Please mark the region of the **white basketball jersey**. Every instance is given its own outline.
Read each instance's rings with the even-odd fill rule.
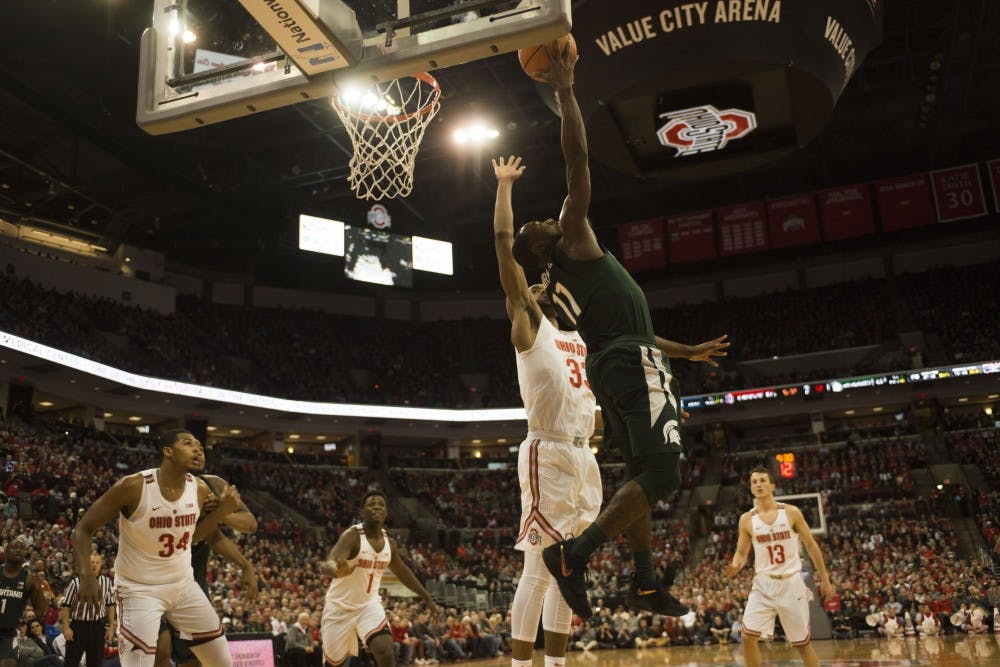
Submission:
[[[785,505],[779,503],[776,520],[771,524],[764,523],[756,509],[751,512],[754,551],[755,555],[755,573],[764,574],[779,576],[802,571],[802,566],[799,551],[799,539],[788,518]]]
[[[542,318],[532,348],[516,354],[517,370],[521,396],[527,413],[529,431],[539,433],[541,438],[547,433],[586,440],[593,434],[596,400],[587,382],[585,364],[587,349],[579,333],[558,331],[547,319]]]
[[[119,515],[119,546],[115,563],[115,575],[132,582],[147,584],[167,584],[193,579],[191,560],[191,542],[200,513],[197,482],[194,476],[186,474],[184,492],[176,502],[169,502],[162,496],[155,468],[141,472],[144,482],[139,504],[130,517]]]
[[[348,610],[355,610],[363,608],[372,602],[379,602],[379,589],[383,573],[391,561],[391,549],[388,536],[383,529],[384,543],[382,549],[376,552],[365,535],[362,523],[352,527],[360,534],[360,548],[356,557],[347,562],[355,567],[352,573],[346,576],[332,579],[326,595],[326,604]]]

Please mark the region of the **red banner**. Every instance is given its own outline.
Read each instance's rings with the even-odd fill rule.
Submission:
[[[721,208],[716,210],[719,226],[720,248],[720,255],[725,256],[755,252],[768,249],[767,226],[764,206],[762,201],[734,206]]]
[[[875,184],[882,221],[883,231],[891,231],[933,224],[935,220],[934,206],[927,173],[912,175],[879,181]]]
[[[990,180],[991,189],[993,194],[994,210],[1000,213],[1000,159],[987,161],[987,168]]]
[[[630,271],[641,271],[665,268],[666,264],[663,240],[663,219],[654,219],[647,221],[623,224],[619,225],[619,238],[622,251],[621,256],[623,265]]]
[[[931,172],[931,180],[938,221],[943,223],[984,216],[987,210],[977,163],[958,167]]]
[[[716,258],[715,235],[713,223],[712,210],[670,217],[666,218],[669,237],[669,259],[671,263],[690,262]]]
[[[819,223],[816,210],[814,194],[803,194],[770,201],[767,204],[771,248],[778,248],[796,246],[820,242]]]
[[[832,241],[871,234],[875,232],[870,193],[868,183],[824,190],[818,194],[823,230],[824,241]]]

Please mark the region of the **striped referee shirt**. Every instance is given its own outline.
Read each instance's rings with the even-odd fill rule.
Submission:
[[[74,577],[68,585],[64,593],[62,606],[70,609],[70,619],[81,621],[101,621],[107,618],[107,607],[115,604],[114,589],[111,579],[103,574],[98,576],[98,587],[101,594],[101,601],[96,605],[79,602],[78,595],[80,581],[78,576]]]

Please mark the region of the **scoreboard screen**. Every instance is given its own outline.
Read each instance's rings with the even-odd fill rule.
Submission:
[[[412,287],[413,257],[411,238],[377,230],[353,227],[346,227],[345,234],[344,270],[346,277],[354,280],[392,286]]]

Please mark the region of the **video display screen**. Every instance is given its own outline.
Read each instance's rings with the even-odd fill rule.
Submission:
[[[412,240],[408,237],[371,229],[352,227],[345,227],[345,276],[354,280],[384,285],[412,287],[413,257]]]

